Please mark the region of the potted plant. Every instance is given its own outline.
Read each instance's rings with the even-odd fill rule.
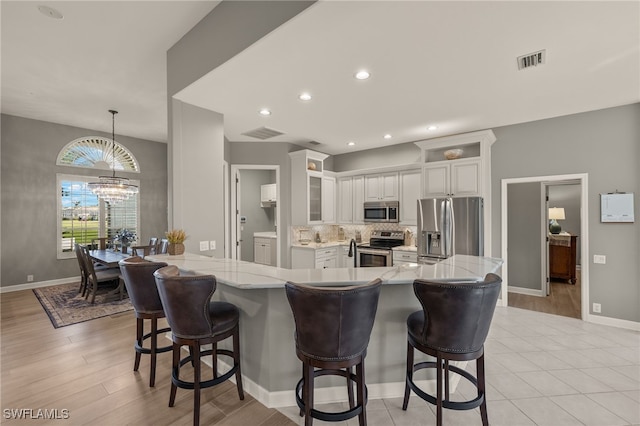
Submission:
[[[136,240],[136,236],[135,232],[133,232],[125,228],[118,231],[113,239],[121,243],[123,253],[127,253],[128,248],[132,242]]]
[[[172,229],[174,230],[166,231],[165,235],[169,243],[167,249],[168,255],[179,255],[184,253],[185,249],[184,244],[183,244],[187,237],[185,231],[180,229]]]

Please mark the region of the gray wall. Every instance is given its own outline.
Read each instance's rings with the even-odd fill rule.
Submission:
[[[497,139],[492,148],[492,208],[493,255],[498,256],[501,252],[500,204],[501,200],[501,180],[507,178],[588,173],[589,257],[582,262],[590,261],[590,275],[589,302],[602,303],[602,316],[638,322],[640,318],[640,263],[638,259],[640,252],[640,221],[630,224],[605,224],[600,222],[600,194],[616,190],[640,193],[640,104],[623,106],[493,129]],[[607,255],[607,264],[593,264],[591,260],[594,254]],[[635,214],[638,218],[638,204],[636,200]]]
[[[333,171],[338,172],[379,167],[383,167],[393,165],[407,164],[419,162],[421,153],[420,148],[412,142],[372,149],[333,156]]]
[[[170,227],[184,229],[188,237],[185,246],[187,251],[223,258],[225,237],[224,214],[224,149],[223,120],[222,115],[217,113],[174,100],[173,111],[171,146],[172,181],[169,187],[172,195]],[[216,241],[216,249],[200,252],[199,241]]]
[[[85,129],[2,114],[1,119],[1,257],[1,287],[26,283],[27,274],[33,274],[35,282],[57,280],[80,276],[76,259],[57,260],[57,237],[56,232],[57,204],[56,173],[96,176],[105,172],[73,167],[56,166],[57,155],[64,146],[75,139],[88,136],[102,136],[111,138],[111,134]],[[139,162],[141,173],[118,173],[119,176],[140,180],[140,241],[147,241],[152,236],[162,237],[167,229],[167,145],[160,143],[116,135],[116,140],[130,150]]]
[[[542,210],[541,201],[541,183],[536,182],[532,183],[517,183],[508,185],[508,257],[509,261],[508,276],[509,286],[538,290],[542,290],[542,264],[541,247],[543,236],[541,227],[542,221],[541,214]]]
[[[240,214],[247,218],[246,223],[242,225],[241,237],[242,239],[241,256],[241,260],[253,262],[254,260],[253,232],[275,231],[275,207],[262,207],[260,202],[261,198],[261,185],[276,182],[274,171],[266,170],[241,170],[240,174],[241,192],[241,205]]]

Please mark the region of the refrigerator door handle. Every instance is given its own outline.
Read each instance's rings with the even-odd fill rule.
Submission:
[[[450,243],[451,244],[450,249],[447,254],[448,257],[456,253],[455,248],[455,214],[453,206],[453,200],[448,198],[448,202],[449,208],[448,210],[450,214],[449,235],[448,235]]]

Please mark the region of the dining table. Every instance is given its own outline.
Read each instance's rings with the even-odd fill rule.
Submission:
[[[132,255],[124,253],[120,251],[115,251],[111,249],[97,249],[95,250],[89,250],[89,254],[92,260],[107,267],[114,268],[119,267],[119,261],[127,258]],[[124,280],[119,278],[117,288],[107,293],[106,297],[109,299],[113,296],[114,297],[119,295],[121,300],[123,294],[125,294]]]
[[[118,262],[131,256],[120,251],[115,251],[111,249],[97,249],[95,250],[90,250],[89,253],[92,259],[96,262],[108,267],[118,267]]]

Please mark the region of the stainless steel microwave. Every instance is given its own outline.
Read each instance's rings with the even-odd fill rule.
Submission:
[[[399,222],[399,201],[378,201],[374,202],[364,202],[364,222],[391,223],[395,223]]]

